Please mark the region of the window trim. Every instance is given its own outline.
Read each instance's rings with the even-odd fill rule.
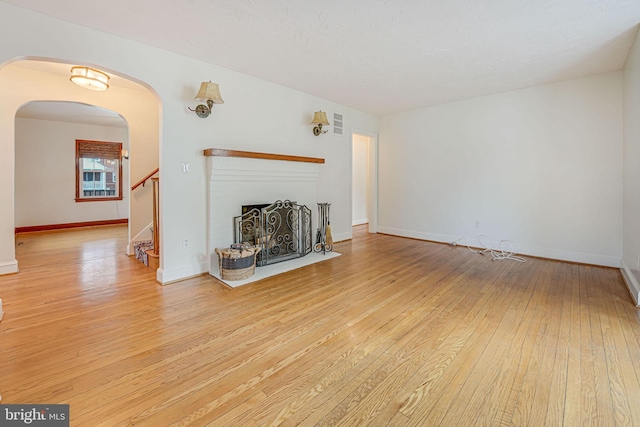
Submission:
[[[118,156],[118,195],[114,196],[94,197],[80,197],[80,184],[81,180],[80,164],[81,160],[79,147],[83,143],[108,144],[117,145],[118,153],[122,153],[122,143],[116,142],[97,141],[91,140],[76,140],[75,167],[75,188],[76,186],[75,202],[89,202],[112,201],[118,201],[123,199],[122,168],[122,157]]]

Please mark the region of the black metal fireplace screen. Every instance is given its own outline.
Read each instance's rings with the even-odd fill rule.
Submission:
[[[234,218],[235,232],[235,242],[261,246],[262,248],[256,260],[256,266],[262,266],[304,256],[312,251],[311,224],[311,211],[307,207],[288,200],[283,201],[279,200],[265,207],[253,207],[242,215]]]

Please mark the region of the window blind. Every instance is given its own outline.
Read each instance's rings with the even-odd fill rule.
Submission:
[[[112,159],[120,160],[122,148],[122,143],[110,142],[103,142],[83,140],[76,140],[76,147],[78,158],[89,158]]]

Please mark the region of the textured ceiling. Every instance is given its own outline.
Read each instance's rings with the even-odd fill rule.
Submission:
[[[376,114],[384,114],[461,99],[622,69],[640,20],[640,0],[315,0],[111,0],[107,3],[96,0],[3,0],[8,3],[202,60]]]

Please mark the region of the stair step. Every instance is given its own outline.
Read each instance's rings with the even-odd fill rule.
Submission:
[[[153,253],[153,242],[150,240],[141,241],[135,242],[133,244],[135,256],[139,261],[148,266],[149,264],[147,252],[151,250]]]
[[[159,267],[159,255],[155,254],[153,249],[146,250],[147,254],[147,259],[148,263],[146,265],[150,268],[157,270]]]

